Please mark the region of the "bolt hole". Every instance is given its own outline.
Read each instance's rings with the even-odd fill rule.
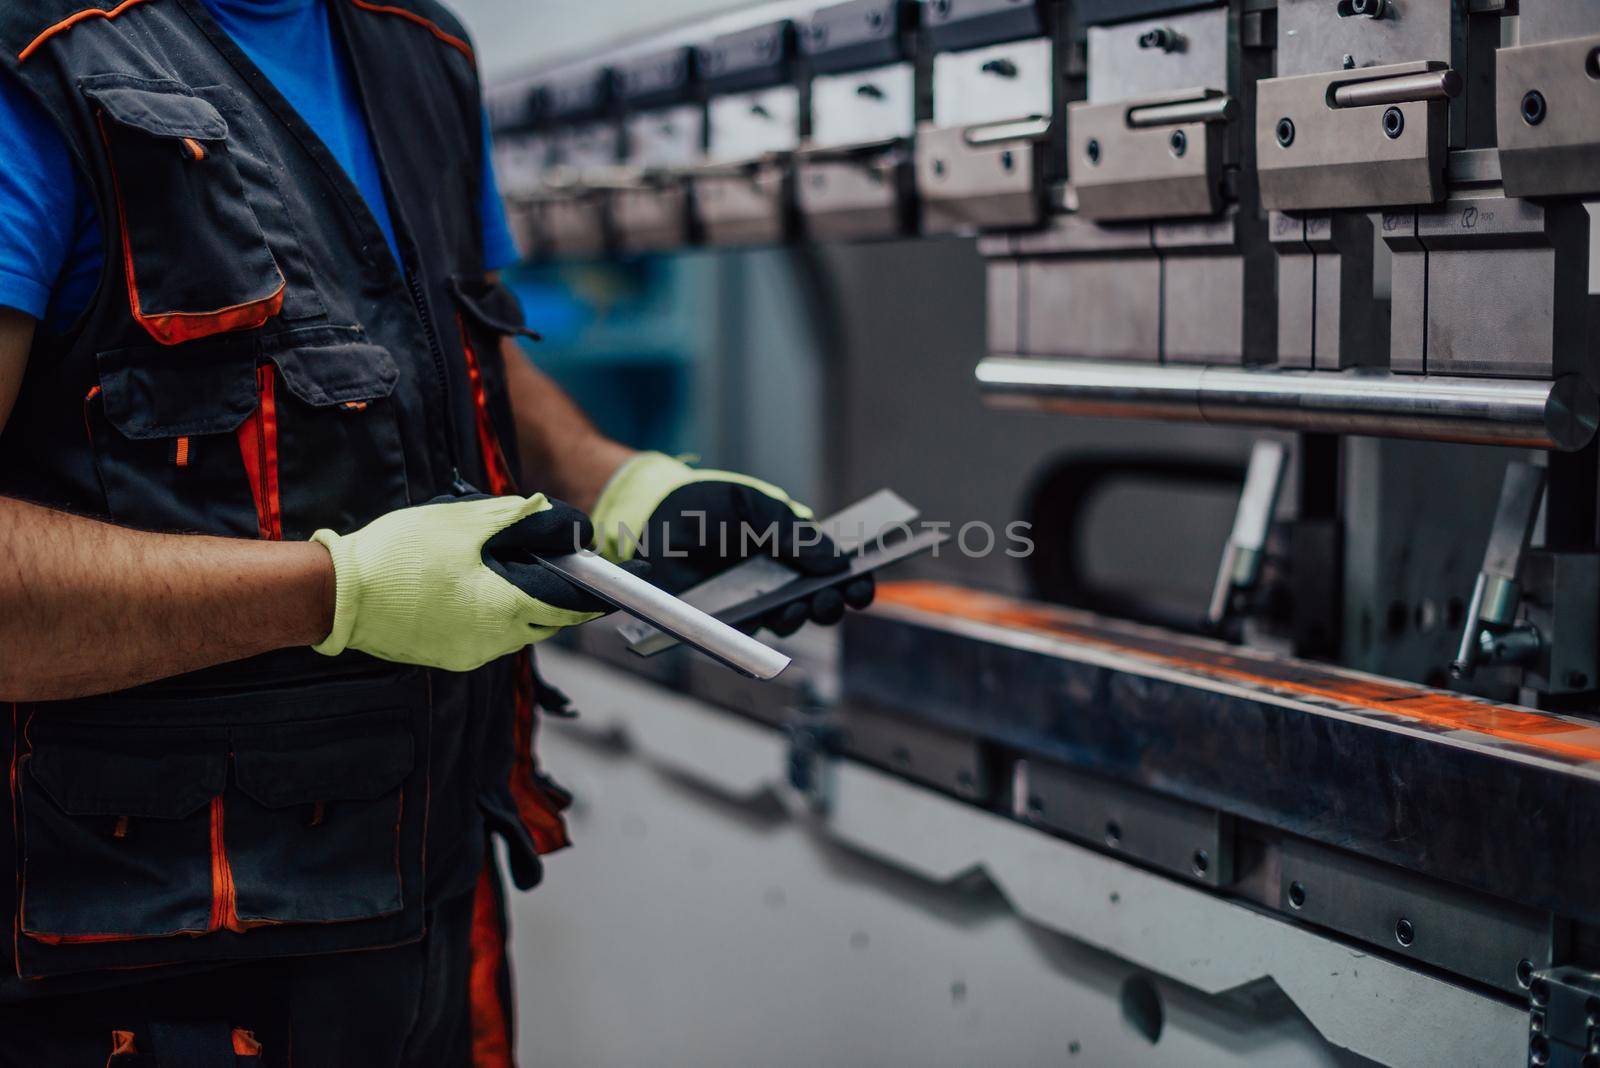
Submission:
[[[1587,75],[1592,79],[1600,80],[1600,47],[1596,47],[1588,54],[1585,67]]]
[[[1542,1036],[1535,1035],[1531,1038],[1529,1048],[1529,1061],[1531,1065],[1540,1066],[1548,1064],[1550,1055],[1548,1041]]]
[[[1191,860],[1191,867],[1194,874],[1197,878],[1205,878],[1209,869],[1209,856],[1207,851],[1203,849],[1196,849],[1193,854]]]
[[[1396,923],[1394,932],[1396,940],[1402,947],[1410,947],[1415,941],[1415,931],[1413,923],[1405,918],[1401,918]]]
[[[1385,110],[1382,119],[1382,127],[1385,135],[1391,139],[1397,139],[1402,135],[1405,123],[1404,114],[1399,107],[1391,107]]]
[[[1549,997],[1549,988],[1548,983],[1545,979],[1534,977],[1530,984],[1530,995],[1533,1005],[1542,1007],[1548,1004]]]
[[[1114,820],[1106,822],[1105,829],[1105,840],[1108,846],[1115,848],[1120,846],[1122,839],[1122,830],[1119,823]]]
[[[1530,126],[1536,126],[1542,123],[1547,115],[1547,103],[1542,93],[1537,90],[1531,90],[1524,95],[1521,104],[1521,112],[1524,122]]]
[[[1015,164],[1014,153],[1010,150],[1006,150],[1001,153],[1000,162],[1003,170],[1009,173],[1014,169]]]
[[[1174,130],[1170,136],[1169,141],[1170,150],[1174,157],[1182,158],[1185,154],[1187,147],[1187,133],[1182,130]]]
[[[932,164],[933,174],[938,177],[942,178],[946,172],[946,165],[942,159],[935,159]]]
[[[1522,988],[1526,989],[1531,985],[1533,974],[1533,965],[1531,960],[1525,958],[1518,961],[1515,972],[1517,981]]]
[[[1293,122],[1288,116],[1279,120],[1276,126],[1276,138],[1279,145],[1285,148],[1289,147],[1294,142],[1296,130]]]
[[[1303,908],[1306,900],[1306,889],[1302,883],[1295,881],[1289,885],[1288,898],[1291,908],[1298,910]]]
[[[1101,157],[1101,147],[1098,140],[1091,138],[1087,143],[1085,147],[1086,155],[1091,164],[1099,164]]]

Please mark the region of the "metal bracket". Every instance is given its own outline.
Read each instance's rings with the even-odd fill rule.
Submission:
[[[1534,1068],[1576,1068],[1594,1064],[1600,1057],[1600,975],[1575,966],[1564,966],[1535,972],[1530,983],[1528,1064]]]
[[[1449,101],[1461,92],[1462,78],[1441,62],[1417,62],[1351,71],[1337,71],[1263,80],[1257,84],[1256,145],[1263,206],[1276,210],[1317,210],[1345,207],[1435,203],[1443,197]]]
[[[1077,102],[1068,106],[1069,159],[1080,213],[1098,220],[1200,216],[1214,216],[1222,206],[1220,179],[1224,153],[1223,130],[1239,112],[1237,101],[1216,88],[1199,88],[1103,103]]]

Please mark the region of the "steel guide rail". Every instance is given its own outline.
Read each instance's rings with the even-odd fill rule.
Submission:
[[[1600,426],[1600,405],[1592,385],[1573,374],[1550,381],[1405,375],[1374,369],[1356,369],[1338,373],[996,355],[980,360],[974,375],[987,403],[997,407],[1028,408],[1088,416],[1246,426],[1572,451],[1586,447]]]

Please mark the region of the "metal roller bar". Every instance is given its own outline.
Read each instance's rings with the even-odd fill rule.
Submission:
[[[1342,84],[1334,87],[1332,101],[1335,107],[1356,107],[1390,105],[1410,102],[1453,99],[1461,94],[1464,84],[1462,76],[1455,70],[1442,70],[1409,75]]]
[[[1573,451],[1588,445],[1600,424],[1600,404],[1592,387],[1575,375],[1549,381],[1406,376],[1366,369],[1337,373],[1111,363],[1084,360],[991,356],[979,362],[975,374],[987,401],[995,406],[1033,408],[1089,416],[1193,422]]]
[[[1177,102],[1136,107],[1127,113],[1127,123],[1130,128],[1144,128],[1195,123],[1230,121],[1238,112],[1237,101],[1224,95]]]

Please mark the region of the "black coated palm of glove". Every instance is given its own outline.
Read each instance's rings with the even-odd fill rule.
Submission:
[[[589,517],[571,505],[552,498],[548,509],[525,518],[491,537],[483,547],[483,560],[488,568],[537,601],[573,612],[606,614],[613,610],[613,606],[539,563],[536,557],[553,559],[593,545],[594,527]],[[651,564],[642,559],[620,565],[642,578],[650,578]]]
[[[810,522],[810,513],[776,487],[742,475],[716,471],[695,471],[679,461],[657,453],[645,453],[631,461],[612,479],[596,508],[602,551],[611,559],[645,559],[651,564],[651,581],[672,593],[682,592],[752,556],[768,555],[807,577],[845,574],[851,561]],[[765,626],[780,636],[790,636],[808,621],[826,625],[838,624],[848,608],[863,608],[872,602],[875,589],[871,575],[850,578],[778,608],[742,626],[750,632]]]

